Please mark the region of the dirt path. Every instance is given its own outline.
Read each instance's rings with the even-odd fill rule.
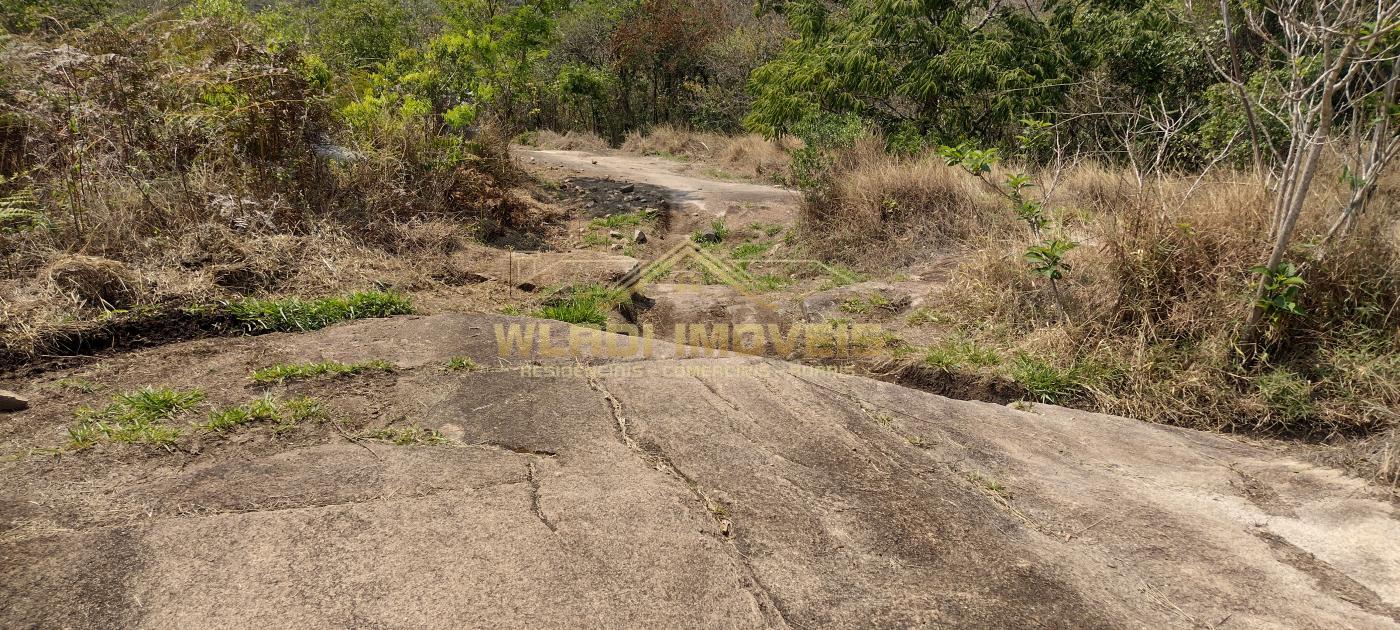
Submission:
[[[631,182],[661,188],[672,203],[687,213],[696,212],[705,220],[722,217],[737,224],[759,223],[789,226],[794,222],[801,199],[800,193],[777,186],[715,179],[704,175],[702,166],[665,158],[557,150],[539,150],[517,147],[512,151],[533,171],[554,171],[551,175],[556,178],[562,173],[581,177]]]

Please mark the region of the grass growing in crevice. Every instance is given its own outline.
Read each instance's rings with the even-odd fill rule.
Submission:
[[[864,297],[856,297],[850,298],[842,302],[841,309],[846,312],[856,314],[864,314],[869,313],[876,309],[885,308],[890,308],[894,303],[882,294],[876,292]]]
[[[731,253],[732,258],[739,261],[750,261],[760,257],[768,252],[773,247],[771,243],[754,242],[752,243],[746,243],[736,246]]]
[[[444,368],[448,371],[454,372],[461,371],[475,371],[480,368],[471,358],[465,357],[453,357],[446,362]]]
[[[79,408],[75,414],[77,421],[69,430],[70,446],[79,449],[86,449],[103,442],[170,446],[179,438],[180,430],[165,423],[205,400],[205,393],[199,390],[179,390],[147,387],[139,390],[117,394],[109,405],[101,409]]]
[[[578,325],[602,328],[607,324],[609,311],[629,298],[627,291],[614,290],[596,285],[583,285],[569,288],[561,291],[547,301],[533,316],[545,319],[551,319]]]
[[[306,421],[321,421],[329,418],[322,402],[314,398],[304,396],[280,401],[268,395],[243,405],[210,411],[207,421],[196,426],[209,431],[222,433],[244,425],[259,423],[276,423],[275,430],[280,431],[288,430]]]
[[[259,384],[281,384],[291,380],[300,380],[330,375],[334,376],[353,375],[371,371],[393,372],[396,368],[392,363],[381,360],[349,364],[332,361],[325,361],[313,363],[289,364],[278,364],[252,372],[251,379]]]
[[[251,423],[276,421],[280,419],[280,411],[276,402],[271,396],[266,396],[248,404],[224,409],[215,410],[211,412],[207,421],[197,426],[204,429],[221,433],[238,426]]]
[[[376,440],[390,443],[400,446],[411,446],[416,445],[439,446],[452,444],[455,442],[436,431],[415,426],[407,427],[386,427],[364,432],[359,437],[365,439]]]
[[[589,226],[596,229],[617,229],[641,226],[644,222],[653,220],[657,218],[656,212],[652,210],[640,210],[632,213],[614,214],[591,220]]]
[[[414,313],[411,303],[406,297],[390,292],[369,291],[352,293],[346,296],[307,300],[295,298],[277,299],[244,298],[227,304],[226,310],[251,332],[274,332],[313,331],[341,322],[359,319],[387,317]]]

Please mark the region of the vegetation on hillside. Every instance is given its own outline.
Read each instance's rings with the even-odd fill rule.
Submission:
[[[710,162],[727,176],[784,182],[806,194],[802,225],[789,234],[805,253],[870,274],[937,261],[954,281],[925,325],[946,328],[946,343],[920,352],[927,365],[1002,370],[1041,398],[1183,425],[1307,437],[1371,436],[1364,458],[1400,477],[1400,222],[1393,162],[1400,150],[1400,5],[1376,0],[1193,3],[1187,0],[1056,0],[1016,4],[985,0],[463,0],[190,1],[156,5],[132,0],[22,0],[4,5],[0,82],[0,340],[31,349],[40,331],[172,303],[231,303],[259,330],[303,330],[355,315],[405,313],[397,297],[366,305],[306,298],[379,288],[377,271],[390,265],[432,276],[450,253],[537,226],[506,152],[508,140],[570,148],[621,150]],[[604,296],[584,291],[553,296],[541,315],[595,325],[606,318]]]

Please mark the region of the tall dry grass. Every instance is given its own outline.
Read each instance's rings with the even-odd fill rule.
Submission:
[[[574,131],[567,131],[563,134],[547,129],[542,129],[531,133],[530,144],[540,149],[597,152],[604,151],[610,148],[607,142],[600,137],[590,132]]]
[[[1085,163],[1058,172],[1040,171],[1036,194],[1048,190],[1053,232],[1081,243],[1066,258],[1073,269],[1060,281],[1069,321],[1062,318],[1044,280],[1029,273],[1023,255],[1033,238],[1003,198],[964,172],[931,157],[904,159],[868,151],[836,156],[822,186],[809,192],[803,214],[805,242],[811,252],[871,271],[955,256],[950,282],[934,301],[960,334],[972,334],[1007,357],[1024,356],[1062,379],[1072,394],[1059,401],[1152,421],[1212,430],[1253,432],[1318,440],[1365,437],[1367,469],[1389,479],[1400,478],[1395,438],[1400,422],[1400,215],[1398,178],[1390,177],[1356,230],[1308,267],[1299,316],[1282,316],[1271,329],[1266,356],[1256,365],[1242,366],[1233,343],[1257,277],[1248,270],[1262,261],[1269,247],[1270,195],[1251,175],[1231,172],[1141,178],[1126,169]],[[1313,247],[1338,213],[1347,191],[1335,173],[1319,175],[1289,258],[1301,264],[1313,257]]]
[[[792,138],[770,139],[754,134],[731,136],[721,134],[695,131],[670,125],[658,125],[644,132],[640,130],[629,133],[621,147],[624,152],[642,155],[655,155],[704,162],[719,168],[725,174],[750,180],[784,182],[788,173],[792,151],[801,147],[800,141]]]

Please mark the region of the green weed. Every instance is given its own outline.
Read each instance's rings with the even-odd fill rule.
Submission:
[[[1085,376],[1082,367],[1077,365],[1066,370],[1026,354],[1020,354],[1014,360],[1011,370],[1011,377],[1042,402],[1053,403],[1067,400],[1082,392],[1082,382]]]
[[[571,288],[554,297],[533,314],[537,317],[561,321],[574,324],[601,328],[606,325],[609,312],[618,304],[626,300],[628,295],[625,291],[612,290],[596,285],[586,285]]]
[[[289,380],[299,380],[328,375],[352,375],[374,370],[388,372],[392,372],[396,367],[387,361],[375,360],[375,361],[347,364],[334,361],[326,361],[314,363],[290,364],[278,364],[255,371],[251,376],[254,382],[260,384],[276,383],[281,384]]]
[[[1255,382],[1261,396],[1269,408],[1270,415],[1289,425],[1313,417],[1318,411],[1313,399],[1314,385],[1295,372],[1282,368],[1277,368],[1259,377]]]
[[[1000,355],[993,349],[982,347],[969,340],[957,337],[941,341],[938,345],[927,348],[924,357],[924,364],[946,370],[951,370],[962,366],[989,367],[998,365],[1001,361]]]
[[[471,359],[467,357],[453,357],[447,361],[444,368],[448,371],[474,371],[478,369],[477,364]]]
[[[745,243],[735,247],[731,253],[731,257],[737,260],[746,261],[761,257],[771,249],[772,245],[769,243]]]
[[[822,266],[827,275],[828,279],[826,284],[827,288],[836,288],[858,283],[864,281],[865,277],[861,274],[842,265],[836,264]]]
[[[247,298],[228,303],[226,307],[229,313],[252,332],[291,331],[308,331],[317,330],[339,322],[367,318],[380,318],[414,313],[409,299],[394,293],[377,291],[355,293],[342,297],[327,298],[309,301],[293,298],[274,300]]]
[[[590,228],[601,229],[616,229],[639,226],[645,222],[656,218],[652,211],[642,210],[633,213],[617,214],[610,215],[592,220],[589,224]]]
[[[597,232],[588,232],[582,235],[582,242],[585,247],[606,247],[611,244],[609,237],[605,234]]]
[[[248,404],[230,408],[211,411],[208,420],[198,426],[204,429],[221,433],[232,428],[246,424],[258,422],[268,422],[280,420],[281,416],[277,403],[271,396],[266,396]]]
[[[275,423],[278,432],[292,428],[301,423],[310,420],[320,421],[329,418],[320,400],[303,396],[280,402],[269,395],[244,405],[211,411],[206,421],[196,426],[206,430],[222,433],[239,426],[255,423]]]
[[[70,446],[79,449],[88,448],[103,441],[169,446],[177,440],[180,434],[179,429],[162,424],[204,401],[205,395],[201,390],[179,390],[147,387],[137,391],[121,393],[114,396],[111,403],[102,409],[79,408],[75,414],[77,422],[69,429]]]
[[[751,277],[753,286],[758,290],[766,292],[771,291],[778,291],[786,288],[792,284],[792,279],[772,274],[765,274],[758,276]]]

